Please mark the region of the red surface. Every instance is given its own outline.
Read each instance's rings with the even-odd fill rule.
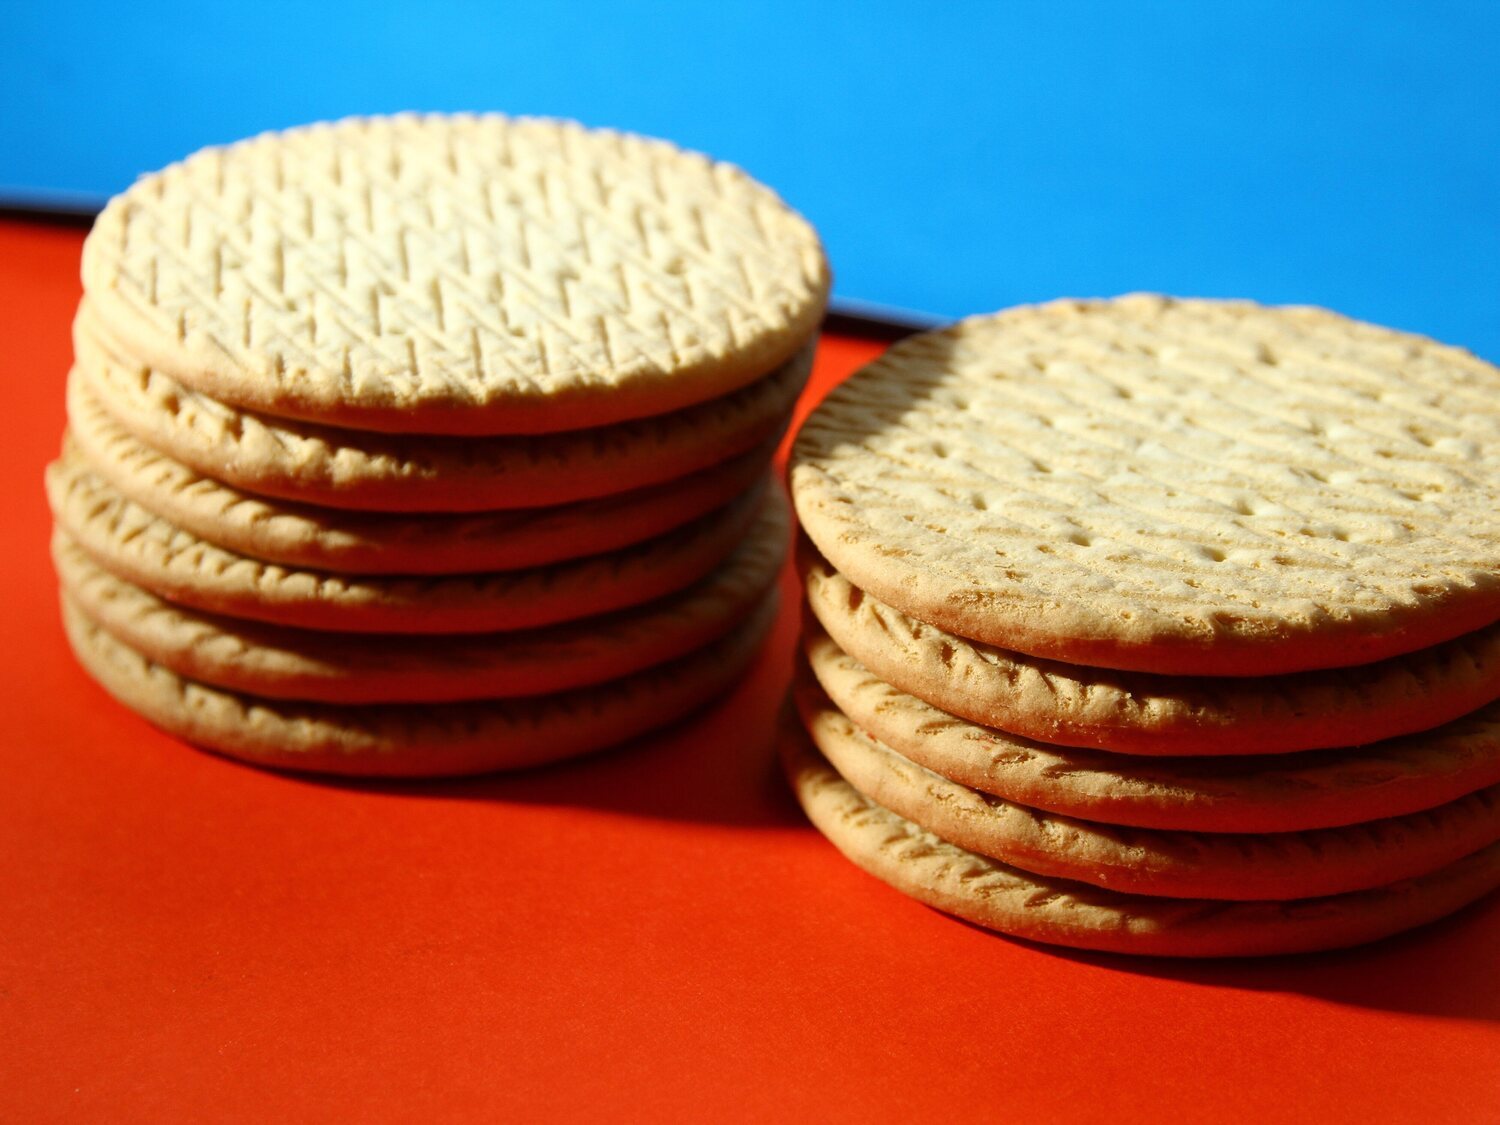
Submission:
[[[1427,930],[1356,951],[1255,963],[1177,964],[1065,953],[996,937],[916,905],[856,871],[804,823],[771,767],[771,729],[793,634],[789,612],[750,681],[711,715],[630,750],[524,774],[433,785],[339,785],[265,773],[200,753],[156,732],[109,700],[71,662],[56,619],[40,473],[59,435],[79,234],[0,223],[0,289],[6,396],[3,643],[5,783],[0,793],[0,1121],[551,1119],[766,1121],[1155,1120],[1170,1106],[1181,1121],[1500,1121],[1500,903],[1495,898]],[[863,341],[828,339],[820,355],[819,389],[879,349]]]

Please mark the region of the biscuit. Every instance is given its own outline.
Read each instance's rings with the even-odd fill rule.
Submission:
[[[803,693],[798,703],[813,742],[839,774],[868,799],[956,846],[991,857],[1021,869],[1136,894],[1188,898],[1248,900],[1305,898],[1365,889],[1432,871],[1500,839],[1500,786],[1474,792],[1440,806],[1400,817],[1308,831],[1269,833],[1186,832],[1125,827],[1048,812],[963,786],[904,757],[864,733],[840,712]]]
[[[556,121],[468,115],[403,115],[314,125],[203,150],[139,181],[107,204],[83,246],[82,285],[103,326],[131,355],[217,400],[270,414],[365,429],[438,433],[535,433],[602,425],[677,409],[730,393],[786,362],[818,328],[830,284],[817,234],[773,193],[735,168],[658,141]]]
[[[1260,755],[1373,742],[1445,724],[1500,697],[1500,625],[1494,624],[1426,649],[1359,666],[1262,677],[1177,677],[1090,668],[1028,656],[964,638],[904,615],[856,587],[812,553],[803,550],[800,561],[812,614],[840,647],[893,686],[954,715],[1040,741],[1140,755]]]
[[[660,535],[726,504],[763,478],[780,435],[744,454],[676,480],[595,499],[546,508],[439,514],[355,512],[257,496],[194,470],[146,446],[110,419],[85,392],[71,394],[70,423],[64,447],[122,495],[161,518],[218,546],[270,562],[349,574],[438,574],[518,569],[608,552]]]
[[[1005,649],[1090,666],[1187,675],[1268,675],[1371,662],[1439,643],[1500,619],[1500,371],[1462,350],[1312,309],[1136,296],[1107,301],[1061,301],[974,319],[901,342],[832,392],[803,425],[792,454],[790,484],[801,525],[831,564],[860,588],[919,621]]]
[[[632,490],[681,478],[778,439],[811,369],[811,344],[767,377],[726,396],[666,415],[571,432],[529,437],[464,438],[371,434],[259,415],[213,400],[137,363],[120,360],[80,330],[75,332],[76,365],[69,381],[69,412],[82,434],[85,418],[96,406],[138,440],[209,477],[253,493],[346,509],[429,513],[552,506]]]
[[[355,776],[417,777],[470,774],[542,764],[609,747],[685,717],[729,692],[750,666],[776,617],[775,600],[767,601],[739,628],[706,648],[678,660],[609,683],[552,695],[509,700],[441,704],[337,705],[268,700],[198,684],[167,671],[116,640],[63,597],[63,616],[68,638],[79,661],[110,695],[165,731],[219,753],[265,767]]]
[[[891,686],[843,651],[826,635],[812,629],[804,639],[806,678],[817,682],[801,684],[802,706],[820,712],[838,708],[855,726],[907,758],[960,783],[1029,806],[1085,819],[1144,828],[1239,833],[1278,833],[1332,827],[1405,815],[1452,801],[1477,790],[1500,784],[1500,703],[1433,730],[1362,746],[1278,755],[1185,758],[1135,757],[1041,743],[957,718]]]
[[[182,677],[259,696],[329,702],[436,702],[544,694],[617,678],[701,648],[726,633],[752,612],[776,579],[790,532],[785,504],[777,494],[764,505],[755,525],[726,561],[697,583],[644,605],[560,625],[509,633],[420,636],[329,633],[222,617],[178,607],[103,571],[65,537],[55,541],[53,556],[64,589],[81,610],[118,640]]]
[[[663,596],[701,579],[733,551],[753,521],[765,490],[760,487],[713,513],[665,535],[612,553],[542,567],[490,573],[422,577],[341,575],[279,566],[220,548],[166,522],[121,496],[81,465],[64,459],[48,467],[46,486],[58,528],[109,573],[179,604],[212,613],[314,629],[356,632],[457,633],[524,629],[603,614]]]
[[[801,804],[814,825],[856,866],[919,901],[985,927],[1023,938],[1084,949],[1162,956],[1205,957],[1266,955],[1338,948],[1367,942],[1434,921],[1482,897],[1500,885],[1500,844],[1493,844],[1429,874],[1362,891],[1301,900],[1243,902],[1130,895],[1055,877],[1035,875],[952,845],[870,801],[851,786],[811,746],[805,733],[791,725],[783,729],[780,745],[786,771]]]

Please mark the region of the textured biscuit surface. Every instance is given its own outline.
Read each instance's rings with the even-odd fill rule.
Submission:
[[[774,599],[760,607],[742,626],[715,643],[680,660],[604,684],[546,696],[469,703],[342,706],[269,700],[210,687],[177,676],[117,641],[64,597],[62,609],[67,636],[81,664],[112,696],[164,730],[205,747],[261,766],[355,776],[422,777],[466,774],[537,765],[608,747],[679,719],[727,694],[752,662],[776,615]]]
[[[952,845],[874,803],[852,787],[818,754],[800,729],[784,729],[781,744],[784,764],[795,792],[813,824],[855,865],[917,900],[986,927],[1033,940],[1081,948],[1151,955],[1195,957],[1267,955],[1344,947],[1370,941],[1435,920],[1500,887],[1500,844],[1491,845],[1432,874],[1367,890],[1311,899],[1245,902],[1130,895],[1051,876],[1036,875]]]
[[[1101,302],[1071,301],[1013,310],[905,341],[832,392],[803,427],[793,453],[792,488],[801,523],[829,561],[859,586],[921,621],[1008,649],[1087,665],[1200,675],[1259,675],[1362,663],[1432,645],[1500,618],[1500,371],[1461,350],[1310,309],[1136,296]]]
[[[740,170],[656,141],[554,121],[480,116],[398,115],[309,126],[203,151],[141,180],[106,206],[84,246],[82,280],[100,318],[131,354],[220,399],[265,411],[372,429],[482,433],[551,431],[662,412],[721,395],[782,364],[816,328],[830,284],[820,244],[808,224]]]
[[[347,511],[257,496],[194,470],[140,442],[105,413],[81,383],[70,380],[69,430],[64,453],[83,457],[88,467],[124,496],[158,516],[214,544],[268,561],[344,573],[433,574],[515,569],[610,551],[659,535],[726,504],[764,477],[776,440],[681,479],[600,498],[549,507],[486,512],[419,514]]]
[[[1500,839],[1500,788],[1481,790],[1435,808],[1405,816],[1318,830],[1262,834],[1168,831],[1117,826],[1048,812],[963,786],[904,757],[867,735],[838,710],[798,701],[813,741],[835,769],[857,790],[881,806],[956,845],[1026,870],[1134,893],[1169,897],[1256,900],[1303,898],[1363,889],[1430,872]]]
[[[150,368],[120,358],[88,332],[86,313],[74,333],[77,363],[69,381],[69,415],[82,420],[99,409],[142,442],[212,478],[256,493],[340,508],[424,512],[532,508],[597,497],[677,479],[753,449],[780,436],[812,366],[811,345],[767,377],[723,397],[660,416],[566,433],[485,438],[374,434],[270,417],[236,408],[190,389]]]
[[[1495,624],[1429,648],[1364,665],[1263,677],[1177,677],[1100,669],[1031,657],[965,638],[911,618],[859,589],[810,552],[801,552],[809,606],[838,646],[896,687],[953,714],[1045,742],[1145,755],[1204,755],[1265,754],[1360,744],[1429,729],[1468,713],[1500,697],[1500,625]]]
[[[702,578],[732,552],[754,519],[765,489],[759,488],[710,515],[660,537],[608,554],[523,570],[419,577],[339,575],[276,565],[220,548],[168,523],[120,495],[82,465],[63,459],[50,465],[45,479],[57,527],[104,569],[173,602],[214,613],[316,629],[359,632],[456,633],[524,629],[611,612],[668,594]]]
[[[259,623],[201,613],[171,604],[104,571],[63,537],[54,543],[54,558],[65,592],[93,620],[148,659],[186,678],[262,696],[329,702],[437,702],[544,694],[616,678],[686,655],[725,634],[751,613],[775,581],[789,533],[785,503],[778,498],[764,506],[757,523],[728,559],[697,584],[638,607],[552,627],[490,635],[395,636],[338,634]]]
[[[1213,832],[1282,832],[1331,827],[1404,815],[1436,806],[1500,783],[1500,703],[1433,730],[1364,746],[1270,756],[1147,758],[1045,744],[958,718],[890,685],[843,651],[827,636],[814,630],[803,640],[808,670],[798,698],[805,715],[831,711],[904,756],[958,782],[1025,805],[1085,819],[1138,827]]]

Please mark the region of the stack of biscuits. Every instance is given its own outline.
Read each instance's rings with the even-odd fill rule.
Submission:
[[[775,578],[790,536],[787,505],[768,483],[768,463],[806,379],[830,281],[819,241],[807,223],[740,170],[656,141],[549,120],[406,115],[311,126],[204,151],[138,182],[106,207],[86,241],[63,455],[47,471],[66,629],[80,661],[108,691],[161,727],[220,752],[278,767],[373,775],[446,775],[537,763],[610,745],[680,717],[723,694],[749,664],[775,613]]]
[[[1185,956],[1268,954],[1356,944],[1445,916],[1500,884],[1500,414],[1500,371],[1460,350],[1313,309],[1138,296],[1020,308],[905,341],[836,390],[809,419],[792,449],[791,478],[809,612],[783,752],[788,773],[810,818],[850,860],[909,895],[984,926],[1030,939],[1099,950]]]

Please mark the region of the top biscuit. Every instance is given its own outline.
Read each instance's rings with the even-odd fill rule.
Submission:
[[[835,391],[808,420],[793,450],[791,479],[799,518],[817,546],[850,580],[910,615],[962,636],[1034,655],[1095,666],[1189,675],[1258,675],[1359,664],[1425,647],[1500,619],[1500,371],[1459,349],[1350,320],[1324,310],[1138,296],[1106,301],[1062,301],[975,319],[901,343]]]
[[[818,238],[807,222],[739,169],[658,141],[558,121],[481,116],[402,115],[315,125],[204,150],[140,181],[107,205],[84,246],[83,285],[106,330],[136,358],[222,401],[259,411],[363,429],[461,434],[554,432],[662,413],[731,392],[786,362],[818,327],[830,280]]]

